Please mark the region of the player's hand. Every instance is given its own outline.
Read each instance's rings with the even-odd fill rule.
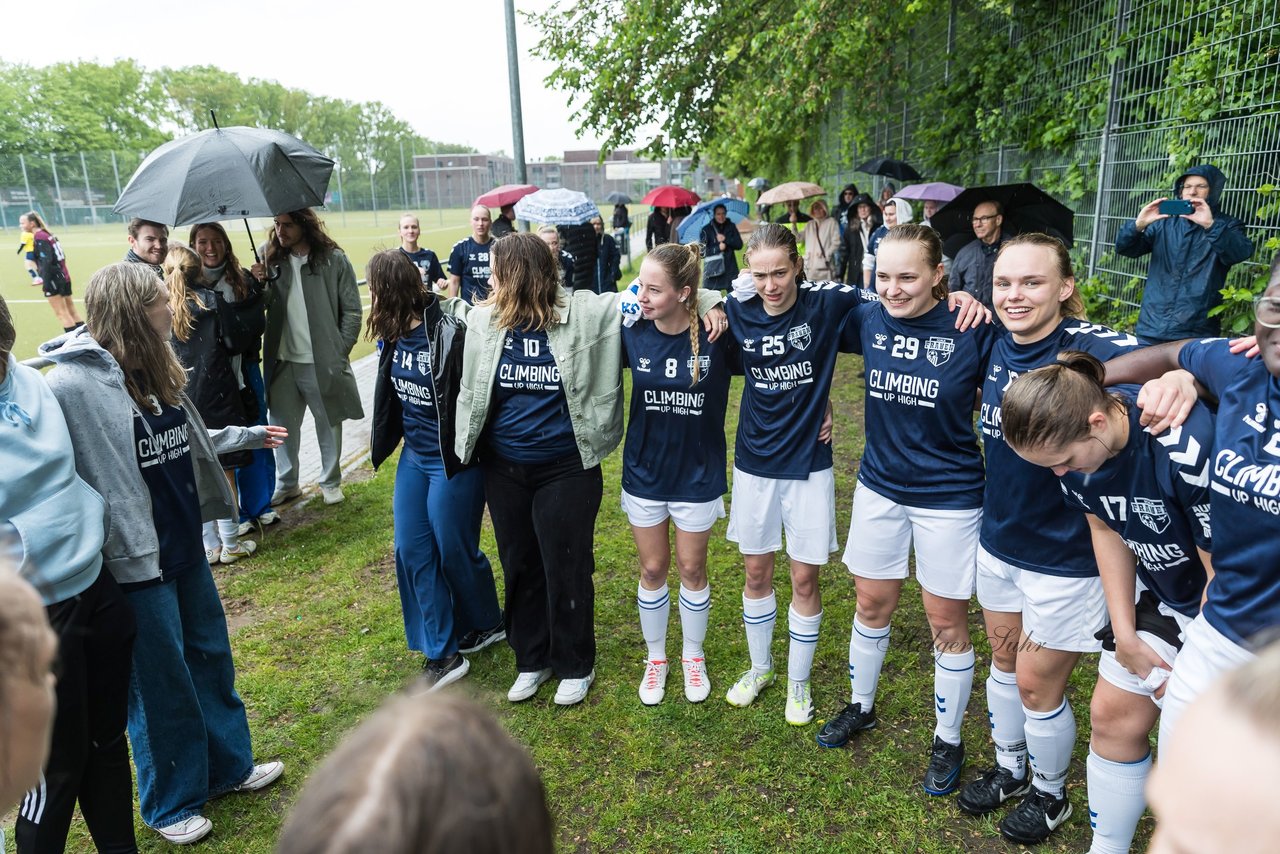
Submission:
[[[1189,200],[1193,206],[1194,210],[1191,214],[1182,215],[1182,218],[1187,219],[1207,230],[1213,225],[1214,221],[1212,210],[1207,202],[1203,199],[1195,198]]]
[[[1167,671],[1173,667],[1136,634],[1126,639],[1116,638],[1116,660],[1130,672],[1144,680],[1149,677],[1153,668],[1159,667]],[[1162,697],[1165,685],[1161,685],[1155,692],[1156,697]]]
[[[708,334],[708,340],[714,342],[728,329],[728,320],[727,315],[721,306],[717,306],[708,311],[703,318],[704,327]]]
[[[957,314],[955,325],[956,330],[963,331],[992,321],[991,311],[984,306],[971,294],[965,291],[956,291],[948,294],[948,307],[950,311]]]
[[[1135,220],[1135,225],[1139,231],[1144,231],[1149,225],[1158,220],[1168,218],[1168,215],[1159,213],[1158,208],[1161,203],[1168,200],[1166,196],[1155,200],[1144,206],[1140,211]]]
[[[1166,373],[1160,377],[1143,385],[1137,397],[1137,404],[1142,411],[1140,422],[1149,434],[1158,435],[1171,428],[1179,426],[1185,421],[1198,398],[1194,376],[1187,371],[1178,369]]]
[[[273,425],[266,425],[266,436],[263,444],[263,448],[268,449],[273,449],[282,445],[288,436],[288,432],[285,427]]]
[[[831,444],[833,437],[833,408],[829,398],[828,399],[824,416],[818,436],[818,442],[825,444]]]
[[[1233,354],[1239,354],[1243,353],[1246,357],[1252,358],[1258,356],[1260,352],[1255,334],[1238,338],[1231,339],[1229,343],[1229,351]]]

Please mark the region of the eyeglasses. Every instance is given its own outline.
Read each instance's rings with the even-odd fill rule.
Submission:
[[[1254,309],[1257,322],[1268,328],[1280,328],[1280,297],[1258,296],[1254,301]]]
[[[982,224],[990,220],[996,219],[998,215],[988,215],[984,216],[974,216],[970,219],[973,224]]]

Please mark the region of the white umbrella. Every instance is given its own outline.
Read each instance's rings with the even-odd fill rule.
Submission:
[[[556,225],[575,225],[584,223],[601,214],[595,203],[583,193],[564,188],[539,190],[522,198],[516,203],[514,211],[517,218],[533,222]]]

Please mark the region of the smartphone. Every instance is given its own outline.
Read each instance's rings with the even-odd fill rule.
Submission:
[[[1158,207],[1158,213],[1171,216],[1186,215],[1191,215],[1194,211],[1194,207],[1190,201],[1184,200],[1172,199],[1161,202]]]

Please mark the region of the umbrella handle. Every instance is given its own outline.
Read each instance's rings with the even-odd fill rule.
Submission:
[[[244,218],[243,221],[248,235],[250,239],[251,247],[256,262],[261,264],[261,259],[258,252],[247,218]]]

